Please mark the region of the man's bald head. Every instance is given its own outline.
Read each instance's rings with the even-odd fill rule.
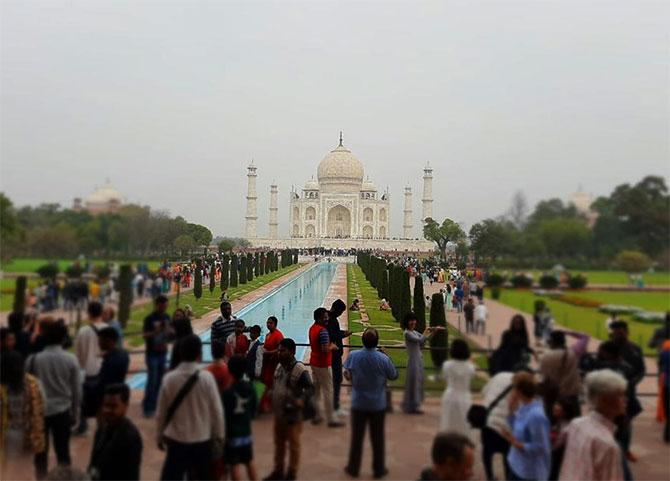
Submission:
[[[373,328],[367,328],[364,332],[362,336],[362,340],[363,344],[366,348],[377,348],[379,340],[379,336],[377,330]]]

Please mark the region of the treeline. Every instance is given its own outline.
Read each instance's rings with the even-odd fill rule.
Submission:
[[[592,215],[585,215],[579,212],[574,205],[565,203],[557,198],[542,201],[537,204],[533,212],[527,215],[523,195],[517,194],[509,213],[497,219],[487,219],[472,226],[469,232],[469,249],[475,265],[505,267],[533,267],[546,268],[560,262],[570,268],[610,268],[616,265],[617,256],[624,252],[640,252],[656,264],[658,268],[667,269],[670,265],[670,197],[663,177],[648,176],[634,185],[626,184],[618,185],[609,196],[598,197],[591,205]]]
[[[54,204],[42,204],[36,207],[27,206],[16,208],[4,194],[0,193],[2,253],[3,259],[19,256],[36,256],[49,258],[72,257],[82,254],[89,256],[134,258],[165,257],[175,255],[187,256],[203,245],[209,245],[212,239],[212,233],[207,227],[186,221],[182,216],[172,217],[164,212],[152,210],[147,206],[131,205],[122,206],[117,213],[108,213],[93,215],[85,211],[77,211]]]
[[[384,258],[373,255],[368,252],[357,252],[357,262],[366,278],[377,291],[379,299],[384,299],[390,304],[391,313],[396,321],[401,323],[408,313],[413,312],[417,318],[416,331],[423,333],[426,327],[426,306],[422,278],[418,275],[414,277],[415,283],[413,297],[411,293],[409,272],[402,266],[393,262],[389,262]],[[435,367],[441,367],[447,355],[446,349],[448,338],[447,329],[434,332],[430,340],[431,352],[431,357]],[[441,293],[435,293],[431,298],[431,303],[429,323],[432,327],[441,326],[446,327],[446,316],[444,306],[444,299]]]
[[[245,284],[252,281],[254,277],[258,277],[268,273],[277,271],[280,267],[283,268],[298,263],[298,251],[294,249],[285,249],[278,252],[272,251],[251,253],[225,254],[221,257],[221,271],[220,286],[221,290],[225,290],[231,287],[236,287],[241,284]],[[197,277],[199,268],[196,272]]]

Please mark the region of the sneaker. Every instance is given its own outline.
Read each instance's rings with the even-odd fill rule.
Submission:
[[[337,410],[335,414],[339,417],[345,417],[349,415],[349,411],[343,408],[341,408]]]
[[[354,473],[349,467],[350,466],[345,466],[344,468],[344,472],[349,476],[353,478],[358,478],[359,474],[358,473]]]

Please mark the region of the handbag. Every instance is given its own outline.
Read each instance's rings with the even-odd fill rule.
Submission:
[[[472,405],[468,411],[467,416],[467,420],[472,427],[476,429],[481,429],[486,426],[488,415],[507,394],[512,390],[513,386],[511,384],[499,394],[488,407],[481,405]]]
[[[177,410],[194,386],[198,379],[199,375],[199,371],[197,369],[187,380],[181,388],[166,411],[166,415],[160,430],[162,439],[164,437],[163,432],[172,419]]]

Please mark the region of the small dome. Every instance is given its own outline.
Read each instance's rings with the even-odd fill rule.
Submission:
[[[368,178],[363,182],[362,186],[361,191],[371,192],[375,192],[378,190],[377,189],[373,183]]]
[[[108,183],[105,185],[95,190],[91,195],[86,198],[86,203],[97,204],[103,204],[115,202],[120,204],[122,201],[122,197],[120,193]]]
[[[571,197],[570,202],[574,205],[578,212],[583,213],[589,212],[593,201],[592,197],[587,193],[580,190],[574,193]]]
[[[312,178],[305,183],[304,190],[319,190],[319,182]]]
[[[350,191],[354,192],[360,190],[363,179],[364,172],[362,164],[353,154],[341,144],[325,156],[318,166],[318,179],[320,186],[326,190],[331,190]]]

